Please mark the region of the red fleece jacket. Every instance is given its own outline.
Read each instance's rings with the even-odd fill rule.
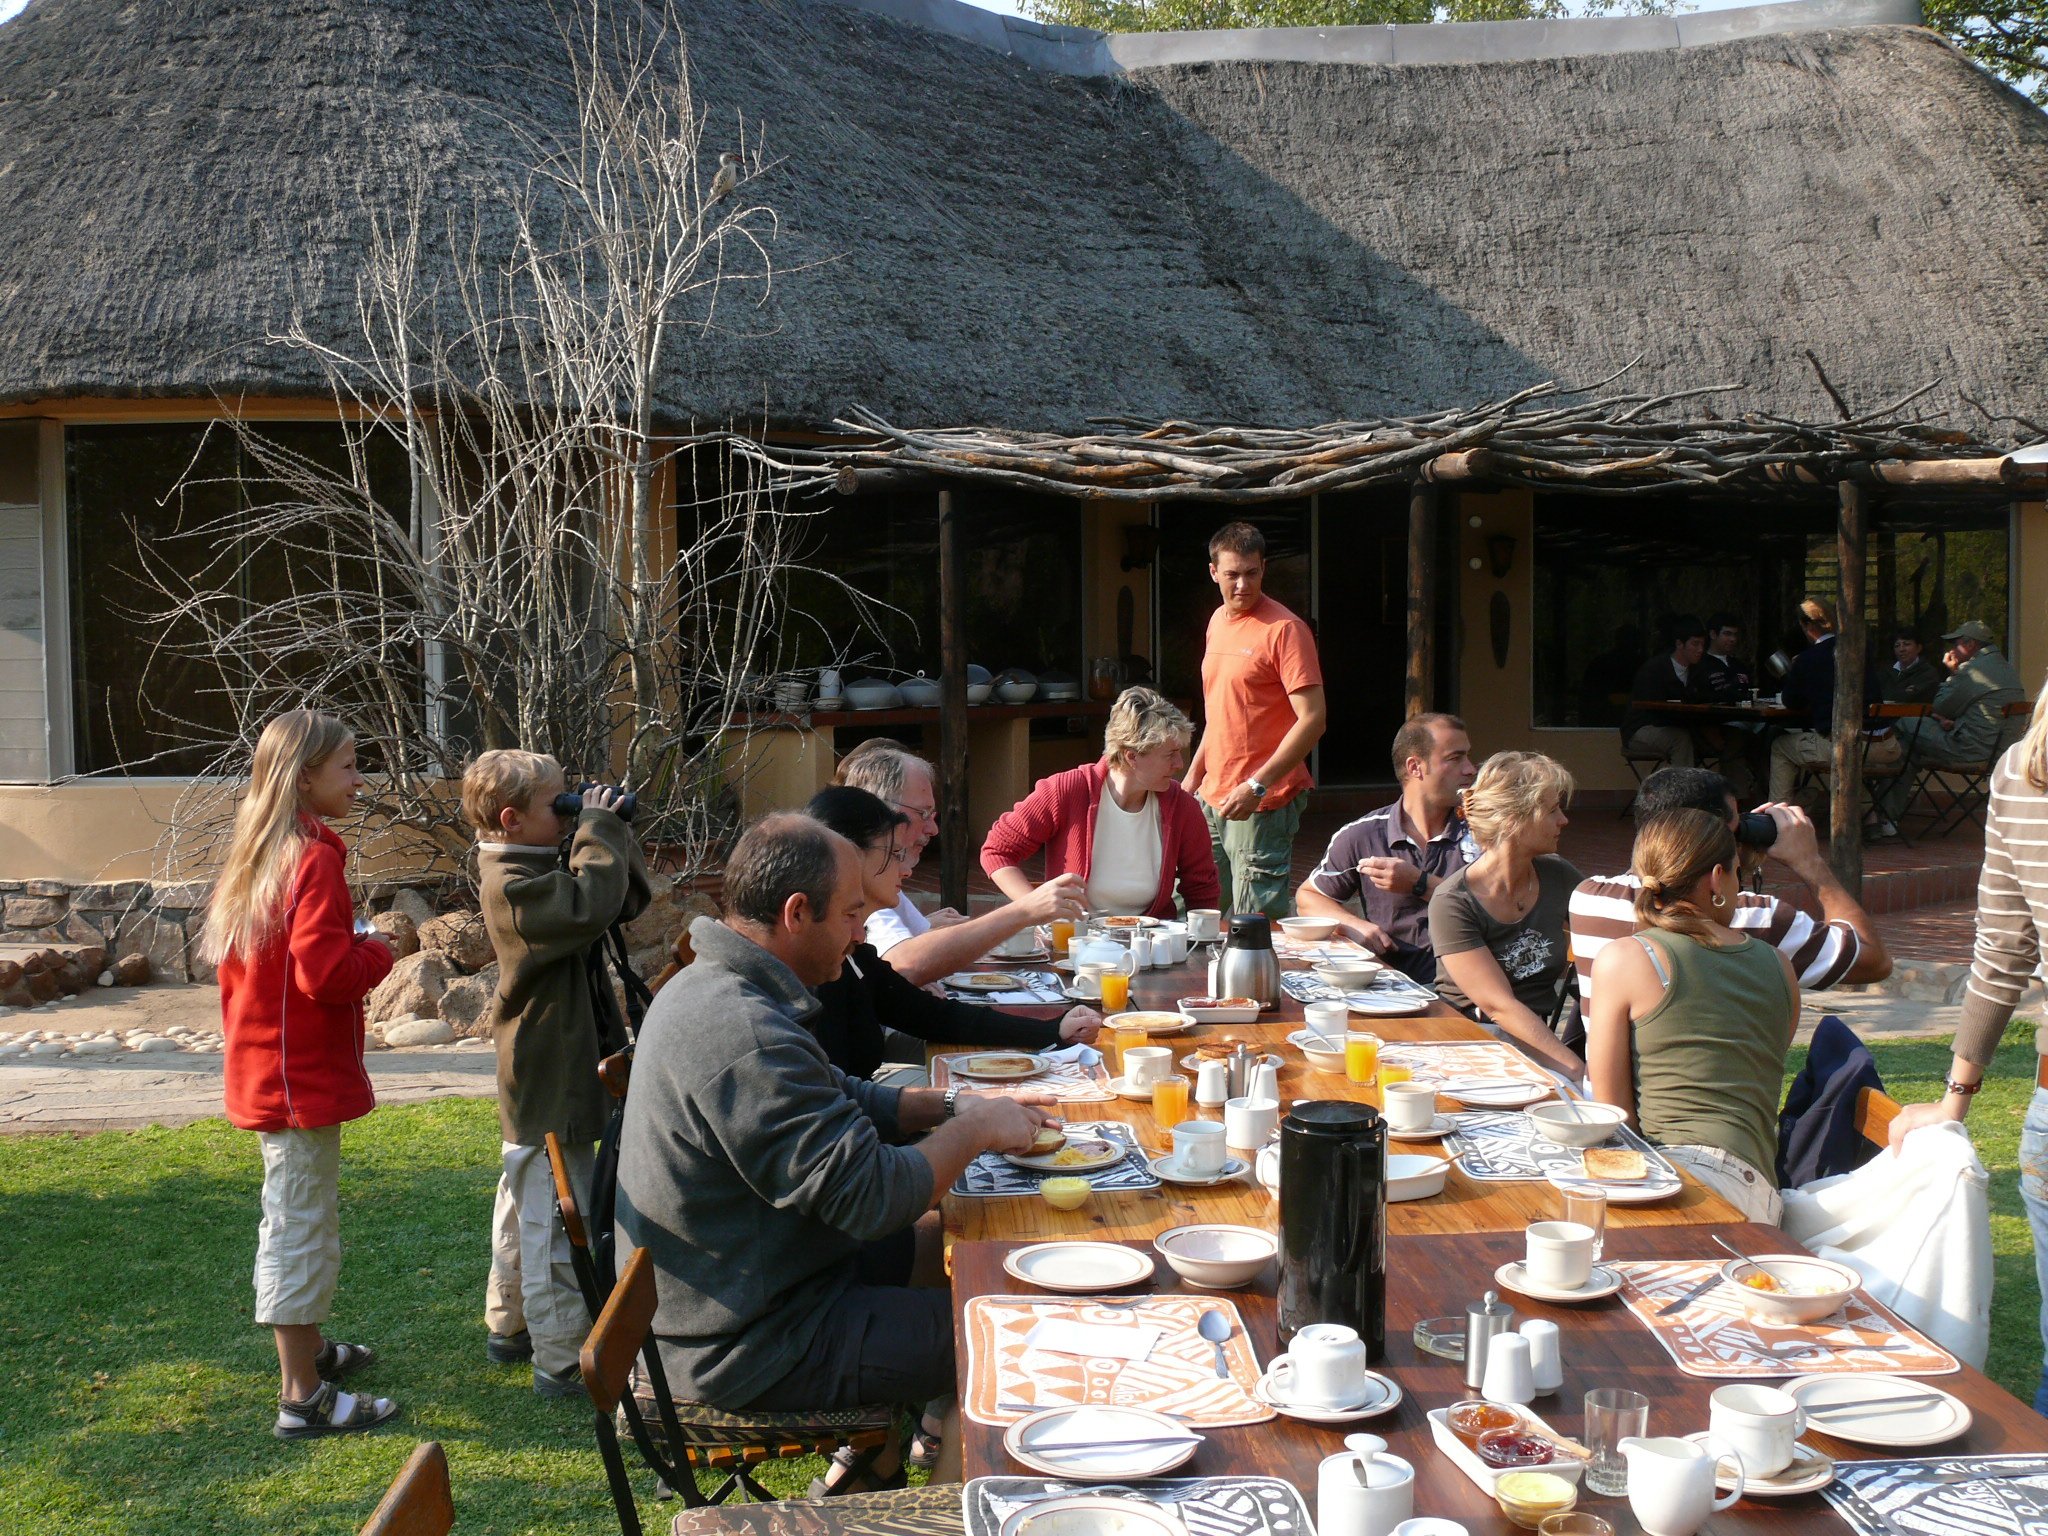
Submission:
[[[1041,779],[1023,801],[997,819],[989,831],[980,856],[985,872],[1016,865],[1044,848],[1046,880],[1069,872],[1088,879],[1097,814],[1107,779],[1107,762],[1100,761]],[[1174,913],[1176,883],[1186,907],[1217,907],[1221,894],[1207,824],[1197,800],[1175,782],[1159,793],[1162,850],[1160,887],[1145,916],[1166,917]]]
[[[225,1039],[225,1110],[231,1124],[255,1131],[319,1128],[362,1117],[375,1106],[372,1086],[364,1064],[363,999],[391,969],[394,957],[383,942],[353,936],[354,911],[344,872],[345,848],[338,835],[308,816],[301,821],[308,838],[290,889],[286,913],[278,931],[251,957],[229,956],[219,968]]]

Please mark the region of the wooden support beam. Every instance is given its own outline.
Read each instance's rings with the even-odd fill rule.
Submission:
[[[1830,809],[1830,862],[1838,879],[1852,897],[1860,897],[1863,868],[1862,839],[1862,737],[1867,637],[1865,614],[1869,524],[1867,493],[1862,485],[1848,480],[1839,484],[1838,547],[1838,635],[1835,648],[1835,692],[1831,728],[1833,755]]]
[[[1405,695],[1405,717],[1411,718],[1434,709],[1436,692],[1434,643],[1436,626],[1438,491],[1435,486],[1419,479],[1410,487],[1407,560],[1407,661]]]
[[[850,496],[859,493],[902,489],[931,482],[932,477],[917,471],[890,467],[860,467],[842,464],[835,473],[835,488],[839,494]]]
[[[967,743],[967,639],[965,631],[963,557],[955,494],[950,488],[938,492],[941,672],[939,778],[937,793],[941,831],[941,903],[962,912],[968,911],[968,867],[972,830],[968,816]]]

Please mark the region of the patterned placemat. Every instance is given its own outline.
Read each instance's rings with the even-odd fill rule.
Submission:
[[[1700,1293],[1678,1312],[1660,1317],[1657,1310],[1691,1291],[1721,1267],[1722,1260],[1610,1261],[1623,1278],[1622,1298],[1684,1373],[1700,1377],[1727,1378],[1866,1373],[1934,1375],[1959,1371],[1957,1358],[1857,1291],[1833,1318],[1806,1325],[1757,1324],[1744,1317],[1737,1288],[1724,1284]],[[1907,1346],[1881,1351],[1858,1345]]]
[[[1005,972],[1016,982],[1013,988],[998,991],[945,987],[946,995],[958,1001],[999,1006],[1037,1006],[1064,1002],[1064,980],[1056,971],[1021,968],[1013,972]]]
[[[1409,1067],[1415,1081],[1439,1085],[1449,1081],[1469,1079],[1495,1080],[1509,1078],[1558,1090],[1557,1078],[1514,1048],[1495,1040],[1435,1042],[1383,1042],[1379,1054],[1381,1062]]]
[[[1370,986],[1346,990],[1331,985],[1308,971],[1286,971],[1281,973],[1281,984],[1289,996],[1302,1003],[1342,1001],[1357,1011],[1368,1011],[1376,1005],[1400,1003],[1420,1009],[1437,998],[1435,991],[1395,971],[1385,970],[1376,974]]]
[[[968,1359],[960,1396],[965,1413],[980,1424],[1006,1425],[1041,1409],[1083,1405],[1140,1407],[1173,1414],[1195,1429],[1265,1422],[1276,1415],[1253,1395],[1261,1373],[1235,1304],[1226,1297],[1170,1294],[1108,1300],[1035,1296],[986,1296],[971,1298],[962,1311]],[[1123,1327],[1150,1326],[1161,1333],[1146,1359],[1088,1358],[1031,1348],[1026,1337],[1047,1318]],[[1198,1333],[1200,1317],[1211,1309],[1223,1312],[1233,1327],[1224,1347],[1229,1375],[1220,1379],[1215,1372],[1215,1347]]]
[[[1053,1059],[1045,1072],[1026,1079],[998,1082],[962,1077],[957,1080],[967,1088],[981,1092],[1012,1094],[1025,1091],[1049,1093],[1062,1103],[1111,1102],[1115,1096],[1110,1087],[1110,1077],[1101,1061],[1086,1065],[1076,1061]],[[932,1086],[940,1091],[952,1086],[955,1080],[950,1064],[954,1056],[999,1054],[1003,1052],[983,1050],[934,1057],[930,1065]]]
[[[1005,1521],[1019,1509],[1034,1503],[1083,1493],[1095,1497],[1125,1498],[1165,1506],[1193,1536],[1314,1536],[1314,1528],[1304,1498],[1291,1484],[1273,1477],[1243,1476],[1181,1479],[1148,1479],[1137,1485],[1090,1483],[1030,1477],[981,1477],[967,1482],[959,1495],[966,1536],[998,1536]]]
[[[1272,937],[1273,948],[1279,957],[1312,964],[1334,959],[1359,959],[1372,958],[1371,953],[1355,940],[1337,937],[1313,942],[1294,939],[1281,932],[1275,932]]]
[[[1455,1114],[1457,1129],[1445,1142],[1469,1177],[1484,1181],[1547,1179],[1554,1171],[1579,1176],[1584,1172],[1579,1149],[1559,1145],[1542,1138],[1527,1115],[1521,1111],[1477,1110]],[[1662,1176],[1677,1179],[1678,1173],[1656,1149],[1627,1126],[1619,1126],[1616,1134],[1600,1145],[1628,1147],[1643,1152],[1652,1181]]]
[[[826,1499],[792,1499],[758,1503],[732,1503],[677,1511],[668,1536],[962,1536],[962,1503],[959,1485],[937,1483],[885,1492],[837,1495]]]
[[[1043,1179],[1057,1176],[1082,1177],[1097,1191],[1142,1190],[1160,1187],[1161,1180],[1151,1167],[1130,1126],[1115,1122],[1090,1123],[1070,1122],[1067,1130],[1097,1135],[1124,1144],[1128,1150],[1122,1160],[1099,1169],[1081,1172],[1038,1172],[1017,1167],[994,1153],[981,1153],[965,1167],[951,1191],[954,1195],[994,1197],[1036,1194]]]
[[[2048,1528],[2048,1455],[1977,1456],[1837,1462],[1836,1481],[1821,1493],[1859,1536],[2037,1536]]]

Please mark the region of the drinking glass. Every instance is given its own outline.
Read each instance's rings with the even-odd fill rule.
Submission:
[[[1075,933],[1075,925],[1072,919],[1056,918],[1050,924],[1050,948],[1055,955],[1064,956],[1069,953],[1071,941]]]
[[[1189,1118],[1189,1080],[1184,1076],[1174,1072],[1154,1085],[1151,1103],[1156,1127],[1162,1135],[1170,1136],[1174,1126]]]
[[[1611,1496],[1626,1494],[1628,1486],[1627,1465],[1618,1448],[1621,1439],[1646,1436],[1649,1400],[1644,1394],[1627,1389],[1601,1388],[1587,1391],[1584,1401],[1584,1440],[1591,1454],[1583,1476],[1586,1486],[1592,1491]]]
[[[1347,1031],[1345,1043],[1346,1077],[1354,1084],[1370,1085],[1375,1083],[1378,1068],[1379,1036],[1370,1032],[1355,1029]]]
[[[1604,1230],[1607,1218],[1608,1198],[1606,1191],[1597,1189],[1568,1190],[1563,1193],[1563,1220],[1581,1224],[1590,1228],[1594,1234],[1592,1257],[1596,1263],[1602,1259],[1604,1248]]]
[[[1147,1045],[1150,1037],[1145,1030],[1138,1028],[1119,1027],[1114,1032],[1114,1041],[1117,1059],[1117,1070],[1121,1073],[1127,1070],[1125,1055],[1128,1049]]]
[[[1385,1105],[1385,1090],[1389,1084],[1412,1081],[1412,1070],[1404,1066],[1388,1063],[1377,1065],[1376,1076],[1381,1105]]]
[[[1129,1005],[1130,977],[1128,973],[1117,971],[1104,971],[1100,977],[1102,996],[1103,1012],[1107,1015],[1125,1011]]]

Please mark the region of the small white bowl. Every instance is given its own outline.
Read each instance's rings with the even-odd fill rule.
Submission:
[[[1435,1156],[1412,1154],[1390,1154],[1387,1158],[1387,1200],[1391,1203],[1429,1198],[1441,1193],[1445,1186],[1450,1165],[1447,1159]]]
[[[1351,960],[1347,959],[1320,963],[1311,967],[1313,974],[1327,984],[1343,991],[1370,985],[1377,974],[1385,968],[1381,962],[1367,959]]]
[[[1216,1224],[1196,1224],[1169,1229],[1154,1236],[1153,1246],[1178,1275],[1193,1285],[1210,1288],[1230,1288],[1244,1285],[1256,1277],[1279,1250],[1275,1234],[1251,1227]]]
[[[1239,1006],[1231,1007],[1200,1006],[1206,1003],[1214,1003],[1221,1000],[1207,997],[1186,997],[1177,1000],[1177,1007],[1182,1014],[1195,1024],[1240,1024],[1257,1022],[1262,1010],[1255,1000],[1244,1000]]]
[[[1861,1274],[1849,1266],[1805,1254],[1757,1254],[1755,1265],[1781,1283],[1814,1289],[1813,1295],[1762,1291],[1742,1283],[1741,1277],[1752,1269],[1748,1261],[1732,1259],[1722,1266],[1721,1277],[1740,1300],[1745,1314],[1753,1320],[1772,1324],[1795,1324],[1815,1322],[1840,1310],[1852,1292],[1864,1283]]]
[[[1555,1144],[1578,1148],[1592,1147],[1608,1139],[1627,1117],[1619,1107],[1596,1102],[1544,1103],[1531,1106],[1526,1113],[1533,1127],[1542,1138]]]
[[[1335,918],[1298,917],[1280,918],[1279,925],[1288,937],[1305,942],[1319,942],[1330,938],[1335,932],[1338,924]]]

